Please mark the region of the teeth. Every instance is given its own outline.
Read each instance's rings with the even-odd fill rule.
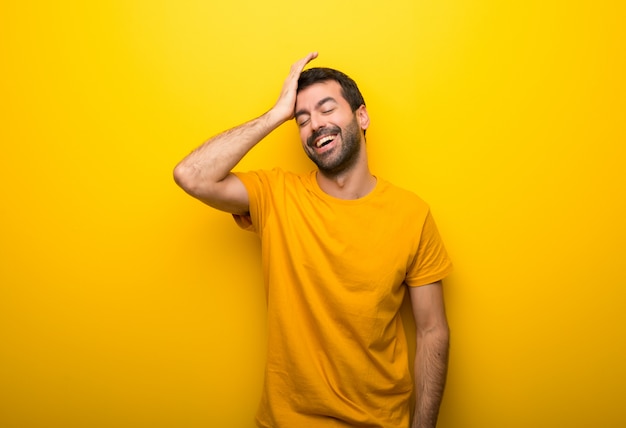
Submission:
[[[336,137],[332,135],[330,135],[325,137],[324,137],[317,141],[316,143],[316,147],[319,148],[326,143],[333,140]]]

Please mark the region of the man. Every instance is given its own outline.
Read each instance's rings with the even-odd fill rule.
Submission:
[[[412,427],[417,428],[435,427],[446,378],[449,337],[441,281],[452,268],[427,205],[419,197],[370,174],[364,136],[370,120],[361,94],[353,80],[337,70],[323,68],[303,69],[318,53],[311,53],[293,65],[275,105],[262,116],[210,139],[178,164],[174,172],[176,182],[188,193],[214,208],[232,213],[239,225],[260,235],[268,311],[268,353],[263,394],[257,417],[259,427],[313,428],[318,427],[410,427],[410,396],[414,386],[416,399]],[[294,117],[305,152],[317,166],[317,171],[299,175],[278,170],[237,173],[230,172],[248,151],[279,126]],[[413,306],[417,337],[414,385],[410,377],[406,339],[399,310],[407,289]]]

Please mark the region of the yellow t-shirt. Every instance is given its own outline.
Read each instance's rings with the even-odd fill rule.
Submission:
[[[298,428],[366,426],[371,427],[409,427],[409,404],[413,383],[410,376],[407,345],[399,309],[406,292],[405,284],[412,287],[436,282],[446,276],[452,267],[428,207],[420,198],[379,178],[373,191],[358,200],[342,200],[327,195],[318,186],[315,173],[300,175],[277,170],[236,173],[248,190],[250,202],[250,216],[234,216],[240,227],[256,232],[261,238],[262,260],[268,307],[268,353],[263,394],[256,421],[262,427]]]

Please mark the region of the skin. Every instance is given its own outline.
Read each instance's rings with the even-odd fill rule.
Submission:
[[[307,155],[317,166],[321,173],[328,176],[335,176],[350,169],[359,160],[361,145],[360,124],[355,116],[349,119],[349,124],[343,128],[336,124],[332,116],[342,116],[337,114],[339,107],[342,103],[333,96],[327,95],[316,104],[316,110],[320,110],[319,114],[325,117],[324,126],[318,126],[310,113],[303,109],[296,111],[296,121],[300,129],[303,148]],[[321,89],[317,84],[311,87],[297,98],[301,101],[307,95],[315,99],[319,98],[311,91],[327,92],[335,95],[339,90],[337,82],[330,81],[321,83]],[[314,131],[306,135],[303,131],[308,128]]]
[[[234,214],[245,215],[249,213],[249,199],[244,185],[231,171],[242,158],[260,141],[285,122],[295,118],[304,151],[318,167],[316,178],[322,190],[332,196],[344,199],[357,199],[369,193],[376,186],[376,179],[369,170],[364,132],[369,126],[369,116],[363,104],[354,113],[341,93],[341,86],[335,81],[317,83],[297,93],[297,81],[304,67],[318,55],[314,52],[293,64],[274,106],[261,116],[211,138],[183,159],[174,169],[174,178],[177,184],[192,196],[214,208]],[[415,377],[416,399],[412,428],[435,428],[447,372],[449,335],[441,281],[432,284],[408,288],[416,324],[417,344],[415,363]],[[323,147],[317,147],[316,142],[330,136],[333,140]]]
[[[369,126],[369,116],[363,104],[354,113],[341,93],[341,87],[335,80],[312,85],[299,92],[295,106],[295,117],[304,151],[318,166],[317,180],[322,190],[333,196],[344,199],[355,199],[368,193],[374,188],[376,181],[369,169],[363,131]],[[318,149],[314,143],[325,136],[335,136],[328,145]]]
[[[436,427],[439,410],[444,390],[447,374],[450,334],[445,311],[442,281],[419,287],[408,287],[416,326],[416,355],[414,364],[416,400],[412,428],[432,428]]]

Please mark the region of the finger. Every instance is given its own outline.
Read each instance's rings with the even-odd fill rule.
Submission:
[[[307,64],[318,56],[318,52],[311,52],[305,57],[300,60],[294,64],[293,63],[292,70],[291,69],[292,74],[296,74],[299,76],[302,71]]]
[[[318,54],[318,52],[310,52],[304,59],[303,57],[302,63],[303,61],[301,72],[304,67],[305,66],[314,59],[317,58]]]
[[[319,53],[315,51],[310,53],[304,58],[306,61],[306,63],[305,64],[316,58],[317,58],[318,54]]]

